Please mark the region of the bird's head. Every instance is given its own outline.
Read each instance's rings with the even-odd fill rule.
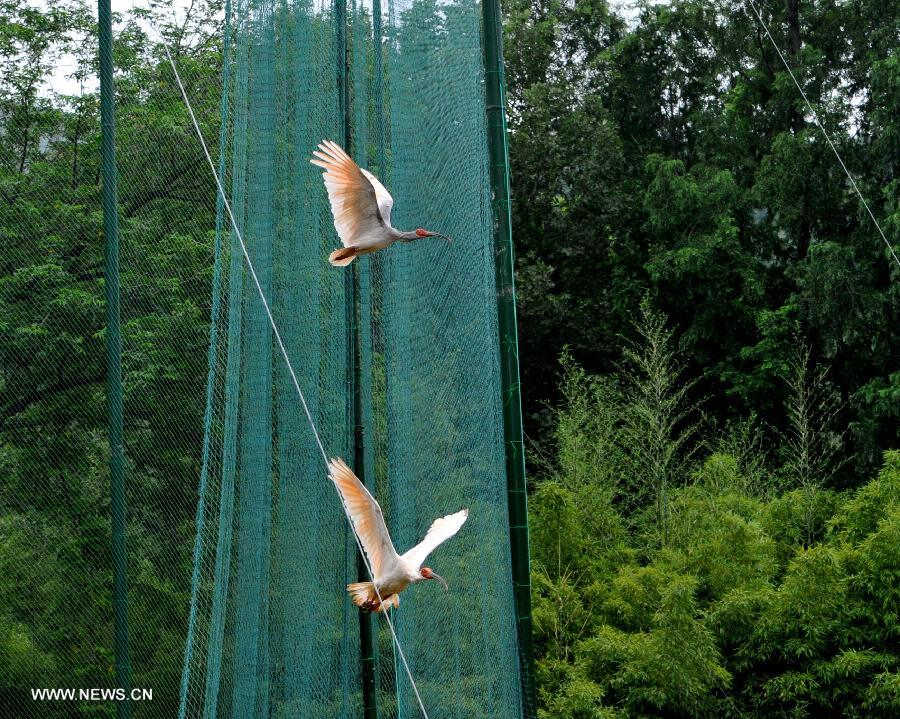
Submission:
[[[431,568],[427,567],[421,567],[420,572],[421,576],[425,579],[433,579],[439,581],[442,585],[446,592],[448,585],[446,581],[441,577],[434,572]]]
[[[437,237],[447,240],[448,242],[452,242],[451,238],[445,235],[427,230],[423,228],[418,228],[414,231],[417,238]]]

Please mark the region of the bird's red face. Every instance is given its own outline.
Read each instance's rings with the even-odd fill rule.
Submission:
[[[416,236],[420,238],[433,237],[437,237],[445,239],[449,242],[452,239],[447,236],[427,230],[423,228],[417,228],[415,231]]]
[[[439,581],[443,586],[446,591],[448,588],[447,582],[441,577],[434,572],[431,568],[427,567],[421,567],[420,572],[421,576],[425,579],[433,579]]]

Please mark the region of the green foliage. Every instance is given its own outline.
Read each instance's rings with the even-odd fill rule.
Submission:
[[[513,222],[517,244],[523,384],[531,398],[525,430],[544,439],[545,401],[560,399],[547,356],[566,347],[591,373],[610,374],[621,359],[616,337],[632,337],[631,321],[646,294],[669,318],[675,344],[684,352],[686,376],[697,381],[705,412],[719,424],[756,413],[767,433],[787,432],[790,424],[782,399],[783,378],[793,374],[795,346],[808,345],[816,372],[826,371],[843,408],[840,429],[849,428],[831,484],[839,488],[875,471],[883,451],[900,443],[895,357],[900,356],[900,272],[747,3],[688,0],[637,3],[625,21],[617,14],[622,3],[513,0],[505,4]],[[769,3],[758,9],[895,250],[900,247],[897,160],[900,143],[900,79],[896,4],[866,0],[852,3]]]
[[[641,576],[634,596],[625,595],[625,604],[616,608],[618,612],[630,610],[630,601],[638,602],[635,608],[648,614],[636,631],[623,631],[610,626],[601,627],[595,636],[582,643],[579,649],[589,675],[632,715],[654,710],[695,715],[702,710],[710,693],[727,685],[730,678],[728,672],[721,666],[712,635],[697,617],[696,580],[690,576],[660,572],[648,581]],[[618,584],[630,585],[633,579],[621,572]],[[648,570],[637,570],[638,576]]]
[[[821,539],[840,501],[840,495],[833,491],[813,488],[794,490],[786,492],[770,501],[763,510],[760,520],[769,534],[778,544],[779,561],[784,566],[799,548]]]
[[[724,451],[729,445],[728,441],[720,440],[716,451],[706,457],[694,474],[693,479],[695,483],[706,491],[715,495],[735,494],[746,497],[764,497],[767,489],[766,485],[770,479],[765,471],[759,457],[749,457],[742,453],[746,447],[735,444],[730,445],[733,453]]]
[[[624,458],[622,449],[617,442],[618,423],[624,399],[615,384],[596,376],[588,375],[573,359],[570,353],[564,351],[561,357],[561,392],[564,399],[563,408],[557,413],[555,433],[557,444],[558,476],[566,485],[575,488],[587,482],[600,483],[609,498],[618,491],[618,472]]]
[[[885,452],[884,465],[876,479],[857,490],[852,498],[842,506],[830,522],[829,530],[831,534],[851,542],[857,542],[876,530],[879,522],[885,518],[900,505],[900,451]]]
[[[106,425],[102,212],[100,208],[99,135],[94,9],[80,0],[50,0],[39,8],[0,0],[0,289],[0,715],[21,716],[113,716],[116,708],[110,703],[35,704],[28,687],[114,687]],[[189,579],[192,534],[208,334],[214,200],[200,149],[191,139],[182,101],[170,79],[162,76],[158,48],[147,37],[135,13],[122,20],[116,37],[122,306],[128,470],[128,537],[133,683],[154,689],[154,702],[136,708],[136,715],[169,715],[177,700]],[[180,37],[181,60],[188,74],[207,139],[216,144],[220,61],[217,34],[209,34],[216,3],[196,3],[184,28],[161,23],[169,38]],[[62,57],[75,64],[69,77],[74,95],[61,94],[48,81]]]
[[[686,402],[694,383],[682,381],[681,372],[671,346],[673,333],[666,329],[666,317],[654,310],[646,299],[641,306],[641,316],[636,325],[639,341],[625,347],[623,352],[626,360],[633,369],[625,374],[626,402],[621,415],[619,441],[628,466],[628,476],[623,490],[638,507],[653,506],[656,534],[661,545],[667,544],[670,520],[669,495],[692,452],[691,440],[696,431],[695,408]]]
[[[634,437],[625,419],[630,408],[618,393],[608,394],[616,381],[588,375],[566,355],[562,383],[568,400],[556,413],[557,465],[547,460],[530,505],[534,565],[533,580],[537,670],[542,717],[737,716],[743,717],[888,716],[898,707],[896,674],[900,665],[900,468],[897,452],[887,452],[879,475],[852,493],[814,487],[779,491],[779,478],[774,470],[720,450],[754,445],[746,427],[704,444],[711,449],[698,464],[680,469],[669,492],[667,541],[661,543],[655,513],[616,500],[608,489],[611,474],[601,454],[581,454],[597,447],[621,447],[622,437]],[[566,484],[568,473],[573,472],[575,488],[592,487],[598,496],[613,497],[613,503],[591,504]],[[604,519],[594,523],[582,513],[588,505]],[[572,457],[590,456],[590,462],[571,462]],[[756,475],[751,481],[743,472],[748,465]]]
[[[826,377],[826,371],[818,371],[811,363],[809,349],[803,348],[798,351],[793,363],[791,374],[786,380],[789,392],[786,398],[786,410],[788,421],[788,429],[782,445],[786,460],[783,469],[791,486],[798,486],[807,491],[826,485],[839,467],[839,453],[842,448],[843,433],[834,431],[834,426],[841,408],[840,403]]]
[[[672,518],[668,545],[657,557],[680,572],[692,572],[700,581],[698,591],[702,597],[713,600],[734,589],[740,589],[747,585],[761,585],[771,580],[776,571],[775,544],[755,520],[760,510],[760,505],[740,494],[726,494],[712,495],[691,488],[675,492],[671,505]]]

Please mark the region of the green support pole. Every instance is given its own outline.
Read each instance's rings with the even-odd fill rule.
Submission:
[[[524,449],[518,356],[513,250],[511,231],[507,136],[505,114],[505,95],[502,50],[502,26],[499,0],[483,0],[484,55],[486,88],[487,125],[495,241],[496,277],[498,300],[501,375],[512,564],[524,716],[530,719],[536,715],[533,673],[531,598]]]
[[[359,330],[359,262],[355,262],[344,275],[347,329],[348,334],[347,355],[348,414],[349,448],[353,454],[351,465],[361,481],[365,483],[360,365],[361,359],[361,348]],[[339,106],[343,132],[343,146],[346,152],[352,156],[352,142],[350,76],[350,44],[346,0],[334,0]],[[367,613],[359,612],[360,650],[360,665],[364,719],[377,719],[375,683],[375,664],[373,640],[372,617]],[[362,556],[357,554],[357,581],[369,581],[368,572]]]
[[[361,369],[361,344],[359,328],[360,304],[358,265],[357,261],[352,269],[352,292],[349,302],[352,309],[351,335],[352,347],[352,385],[353,407],[352,414],[353,440],[353,461],[354,471],[365,485],[364,438],[364,429],[362,424]],[[372,616],[365,612],[359,612],[360,622],[360,653],[364,719],[377,719],[377,713],[375,683],[375,661],[373,641]],[[358,581],[369,581],[369,576],[362,555],[357,555]]]
[[[100,85],[101,89],[102,171],[103,182],[102,191],[105,243],[105,289],[107,316],[106,349],[107,369],[107,394],[110,453],[111,513],[112,553],[114,569],[115,655],[117,685],[129,694],[131,688],[128,636],[125,529],[123,417],[119,291],[118,225],[115,151],[113,62],[110,0],[98,0]],[[128,701],[117,703],[118,718],[126,719],[131,715]]]

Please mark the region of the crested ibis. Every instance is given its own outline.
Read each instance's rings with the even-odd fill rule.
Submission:
[[[328,259],[333,266],[347,266],[358,256],[386,248],[397,241],[408,242],[429,237],[437,237],[451,241],[447,236],[421,228],[411,231],[400,231],[391,226],[391,212],[394,202],[392,196],[372,173],[359,167],[341,147],[332,141],[324,140],[313,153],[311,163],[324,169],[323,178],[328,194],[336,230],[344,246],[332,252]]]
[[[447,589],[447,582],[430,568],[422,565],[429,554],[442,543],[457,533],[468,517],[468,508],[435,520],[420,543],[399,556],[395,549],[386,527],[382,511],[378,503],[343,460],[333,458],[329,463],[329,475],[339,492],[368,559],[374,581],[353,583],[346,585],[355,605],[366,611],[382,611],[399,606],[399,594],[411,584],[423,580],[437,580]]]

